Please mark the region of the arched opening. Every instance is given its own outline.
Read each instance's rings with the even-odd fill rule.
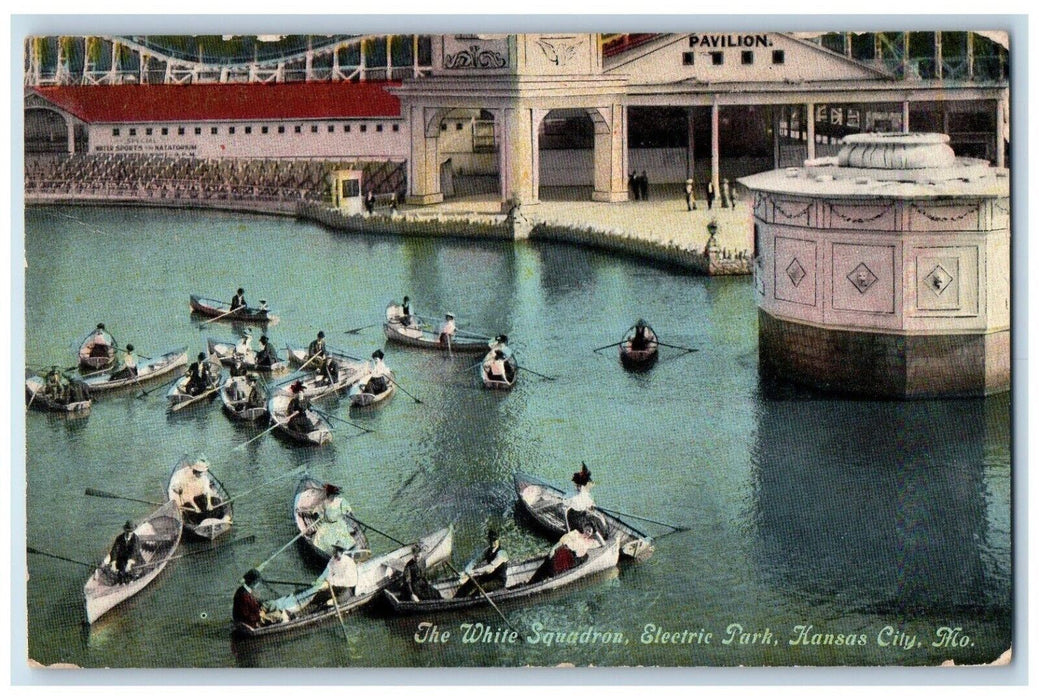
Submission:
[[[438,162],[441,191],[446,199],[480,199],[497,198],[500,191],[500,163],[498,149],[499,138],[495,115],[492,111],[481,109],[454,109],[449,111],[440,119],[437,137]]]
[[[68,127],[64,118],[57,112],[47,109],[30,109],[25,111],[24,136],[25,154],[51,154],[68,153],[70,149]]]
[[[539,124],[538,153],[539,169],[539,199],[547,201],[558,200],[588,200],[592,198],[595,176],[595,161],[594,154],[596,127],[587,109],[556,109],[548,112]]]

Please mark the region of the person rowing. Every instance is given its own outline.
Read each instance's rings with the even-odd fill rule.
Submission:
[[[43,390],[43,394],[58,403],[63,404],[67,403],[68,395],[68,380],[63,381],[64,377],[59,367],[53,366],[46,375]]]
[[[208,472],[209,464],[205,456],[200,456],[190,467],[179,469],[173,477],[169,486],[169,497],[176,501],[179,508],[183,511],[190,511],[198,514],[211,513],[220,507],[220,499],[214,488]]]
[[[501,545],[498,533],[492,527],[487,534],[488,545],[479,556],[470,561],[466,566],[459,580],[460,585],[453,597],[458,598],[470,597],[481,594],[481,589],[485,592],[505,588],[509,558],[507,553]]]
[[[453,314],[447,313],[444,320],[440,325],[437,331],[438,342],[442,345],[447,345],[453,340],[456,330],[455,318]]]
[[[138,371],[136,358],[134,354],[134,346],[131,344],[127,344],[125,351],[122,352],[122,358],[118,368],[112,371],[109,376],[109,380],[114,380],[134,378],[138,375]]]
[[[256,352],[255,363],[256,368],[262,370],[270,370],[273,365],[279,361],[277,354],[267,335],[263,334],[259,340],[259,350]]]
[[[314,372],[322,373],[327,355],[325,337],[324,331],[319,331],[315,339],[309,343],[304,364]]]
[[[341,601],[354,596],[359,581],[358,566],[345,547],[333,544],[332,554],[324,570],[312,585],[291,595],[282,597],[276,600],[261,603],[258,612],[252,604],[247,611],[252,619],[267,621],[285,622],[299,616],[341,605]]]
[[[247,408],[258,408],[266,405],[266,398],[265,394],[258,385],[259,375],[254,372],[250,372],[247,376],[247,387],[244,400]]]
[[[212,379],[208,366],[205,353],[200,352],[197,357],[197,360],[190,365],[186,373],[188,380],[185,386],[184,392],[192,396],[197,396],[209,389]]]
[[[372,353],[368,369],[369,377],[364,388],[365,393],[369,393],[375,395],[381,394],[389,388],[389,370],[384,361],[384,353],[378,349]]]
[[[110,349],[115,346],[115,340],[113,336],[107,332],[104,323],[98,323],[94,331],[85,343],[89,348],[88,356],[92,358],[99,357],[106,357],[110,353]]]
[[[424,600],[439,600],[443,597],[439,590],[429,582],[424,568],[419,562],[419,548],[416,544],[412,549],[413,555],[408,561],[402,573],[398,597],[405,600],[417,601]]]
[[[314,546],[325,551],[331,551],[333,547],[339,546],[348,552],[356,549],[356,542],[352,533],[354,522],[351,517],[353,511],[351,506],[342,496],[341,488],[332,484],[325,484],[325,497],[321,507],[320,517],[316,525],[313,540]]]
[[[585,521],[580,529],[568,530],[552,548],[545,560],[527,583],[534,584],[560,575],[584,562],[587,558],[589,550],[596,548],[605,544],[604,540],[595,530],[591,522]]]
[[[655,338],[652,331],[647,325],[643,319],[639,318],[636,323],[634,333],[631,339],[631,349],[634,351],[639,351],[647,349]]]
[[[580,471],[572,474],[572,480],[576,488],[576,493],[564,499],[565,517],[568,530],[582,529],[585,522],[591,523],[596,532],[604,536],[608,533],[608,530],[605,519],[601,514],[595,511],[595,502],[590,493],[591,487],[594,483],[591,478],[591,473],[586,464],[582,462]]]
[[[495,351],[501,350],[506,358],[512,355],[512,351],[508,344],[508,336],[504,334],[500,334],[487,343],[490,349],[488,355],[488,357],[492,356]]]
[[[284,620],[284,614],[277,611],[272,604],[261,599],[257,593],[257,589],[262,582],[262,574],[255,568],[249,570],[244,576],[241,584],[234,594],[232,609],[232,619],[236,622],[241,623],[253,628],[261,625]]]
[[[230,305],[230,311],[232,312],[238,309],[247,307],[244,290],[243,288],[238,288],[235,295],[232,298]]]
[[[122,534],[118,535],[109,552],[102,564],[102,568],[108,568],[115,577],[117,583],[126,583],[133,579],[133,567],[144,561],[140,539],[135,532],[133,523],[128,520],[124,525]]]
[[[292,397],[287,406],[288,424],[293,430],[305,434],[309,433],[315,429],[315,424],[309,414],[310,402],[304,391],[304,386],[301,380],[296,380],[291,386]]]
[[[508,376],[508,370],[505,359],[505,354],[501,349],[493,350],[493,355],[488,362],[485,358],[484,365],[488,378],[495,381],[507,382],[512,380]]]
[[[234,351],[234,355],[243,359],[243,361],[248,362],[250,358],[254,357],[256,353],[252,346],[252,337],[250,329],[245,329],[235,347]]]

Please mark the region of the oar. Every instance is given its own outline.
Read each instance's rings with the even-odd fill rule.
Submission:
[[[259,565],[254,568],[258,571],[260,571],[275,558],[307,533],[315,527],[312,525],[306,530],[299,533],[267,559]]]
[[[354,516],[351,512],[347,517],[348,517],[362,527],[377,533],[389,539],[393,542],[401,546],[408,546],[406,543],[385,532],[374,527],[367,523],[362,521]]]
[[[124,500],[143,503],[156,506],[160,506],[164,504],[137,498],[123,496],[116,494],[91,488],[86,488],[85,495],[106,498]]]
[[[492,337],[483,334],[465,331],[466,330],[456,329],[455,334],[478,340],[483,340],[490,341]]]
[[[312,410],[319,415],[327,419],[337,420],[351,426],[369,433],[375,431],[373,430],[338,417],[315,408],[312,405],[311,410]]]
[[[392,377],[387,376],[387,379],[393,383],[399,389],[406,395],[413,399],[416,403],[421,404],[424,402],[422,401],[406,390]]]
[[[154,358],[140,354],[136,355],[143,359],[153,360]],[[125,348],[114,346],[116,350],[118,350],[124,353],[124,354],[128,352]]]
[[[33,390],[29,401],[26,406],[27,410],[31,406],[38,393],[37,391]]]
[[[183,378],[183,374],[179,376],[176,376],[171,380],[151,389],[146,391],[142,391],[136,398],[143,398],[147,396],[151,393],[155,391],[169,386],[179,380]]]
[[[525,371],[548,380],[552,381],[556,380],[556,377],[551,377],[540,373],[523,366],[519,366],[517,363],[517,368]]]
[[[238,494],[224,502],[224,504],[231,503],[240,498],[278,481],[294,475],[300,471],[306,468],[305,464],[298,467],[252,488]]]
[[[605,508],[597,504],[595,508],[616,517],[624,517],[631,518],[671,528],[674,532],[689,531],[691,528],[683,526],[677,526],[667,523],[636,515]]]
[[[361,358],[354,357],[341,350],[330,347],[326,348],[331,352],[333,352],[354,361],[359,362],[364,362],[365,360]]]
[[[620,345],[626,341],[622,340],[611,344],[594,349],[593,352],[598,352],[602,350]]]
[[[697,352],[699,348],[689,348],[681,346],[673,345],[661,342],[658,339],[657,344],[661,346],[677,349],[684,350],[688,353]]]
[[[474,585],[484,598],[492,607],[510,629],[518,633],[518,632],[501,610],[489,596],[477,580],[475,576],[467,575]],[[457,576],[461,577],[462,573],[457,570],[450,560],[446,560],[446,564]]]
[[[359,331],[378,326],[379,324],[372,324],[364,326],[344,331],[345,334],[355,334],[359,333]]]
[[[27,546],[27,553],[41,555],[68,562],[78,564],[93,569],[97,569],[97,564],[89,563],[65,557],[40,550],[31,546]]]
[[[199,324],[199,329],[208,323],[216,321],[221,319],[233,313],[237,312],[239,308],[246,308],[244,307],[237,307],[220,315],[210,319],[205,320]]]
[[[256,436],[255,436],[244,443],[232,449],[232,451],[240,449],[253,442],[268,433],[276,429],[280,424],[275,420],[273,425]],[[288,417],[287,421],[298,414],[298,411]]]
[[[175,405],[172,405],[169,410],[172,412],[176,412],[190,405],[194,405],[204,398],[209,396],[219,390],[220,386],[215,386],[189,399]]]
[[[345,637],[349,637],[341,609],[334,591],[334,587],[332,583],[326,579],[326,583],[332,600]]]
[[[288,585],[305,588],[311,586],[313,582],[290,581],[286,580],[277,580],[264,578],[263,581],[266,583],[280,585]]]

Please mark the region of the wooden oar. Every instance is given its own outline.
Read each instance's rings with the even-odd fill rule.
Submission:
[[[365,362],[365,360],[361,358],[354,357],[339,349],[326,346],[328,351],[332,352],[357,362]]]
[[[624,517],[631,518],[671,528],[674,532],[689,531],[691,528],[683,526],[677,526],[667,523],[636,515],[601,507],[597,504],[595,508],[616,517]]]
[[[355,334],[359,333],[359,331],[378,326],[379,324],[372,324],[364,326],[344,331],[345,334]]]
[[[626,340],[622,340],[611,344],[594,349],[593,352],[598,352],[605,349],[623,344]]]
[[[199,324],[199,329],[208,323],[216,321],[236,312],[241,308],[248,308],[246,307],[237,307],[220,315],[210,319],[205,320]],[[216,301],[214,300],[208,300],[211,301]]]
[[[517,368],[525,371],[548,380],[552,381],[556,380],[556,377],[552,377],[542,374],[523,366],[517,364]]]
[[[315,408],[311,405],[311,409],[320,416],[327,419],[337,420],[351,426],[369,433],[375,431],[373,430],[338,417]]]
[[[169,410],[172,412],[176,412],[190,405],[197,403],[203,399],[208,397],[220,389],[219,385],[209,388],[201,393],[177,404],[170,406]]]
[[[240,449],[279,427],[279,423],[272,417],[273,425],[244,443],[232,449],[232,451]],[[297,415],[298,415],[298,411],[287,417],[286,422]]]
[[[85,488],[85,495],[106,498],[124,500],[143,503],[156,506],[161,506],[165,504],[137,498],[123,496],[116,494],[91,488]]]
[[[700,349],[696,348],[690,348],[664,343],[658,340],[657,344],[661,346],[677,349],[684,350],[688,353],[696,352]]]
[[[417,404],[422,404],[423,402],[415,396],[406,390],[397,382],[395,378],[388,376],[387,375],[387,379],[391,382],[406,395],[413,399]]]
[[[176,376],[171,380],[151,389],[146,391],[142,390],[142,392],[135,397],[139,399],[147,396],[151,393],[159,389],[167,387],[183,378],[183,374],[179,376]]]
[[[259,572],[274,559],[307,533],[314,529],[316,523],[299,533],[267,559],[263,562],[254,568]]]
[[[488,602],[509,628],[518,634],[518,632],[501,610],[489,596],[473,575],[466,574],[469,581],[471,581],[487,602]],[[457,570],[450,560],[446,560],[446,564],[457,576],[461,577],[462,573]]]
[[[65,557],[40,550],[28,545],[26,548],[28,554],[35,554],[45,556],[64,561],[81,565],[93,569],[97,569],[97,564],[93,564]]]
[[[254,487],[238,494],[224,502],[224,504],[232,503],[236,500],[278,481],[294,475],[301,470],[306,469],[306,465],[302,465],[283,474]]]
[[[341,609],[334,591],[334,587],[332,583],[326,579],[326,583],[336,612],[344,634],[344,636],[349,637]]]
[[[151,360],[156,359],[151,357],[140,354],[136,355],[143,359]],[[117,347],[118,346],[113,346],[117,350],[118,350],[124,353],[124,354],[128,352],[125,348]]]
[[[304,588],[309,588],[314,582],[289,581],[287,580],[277,580],[264,578],[262,582],[266,583],[280,585],[289,585]]]

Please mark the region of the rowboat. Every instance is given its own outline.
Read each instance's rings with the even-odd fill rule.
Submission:
[[[138,366],[138,374],[134,377],[128,377],[115,380],[111,380],[106,372],[92,376],[85,376],[82,381],[88,386],[92,394],[119,389],[129,386],[138,386],[147,381],[155,379],[173,372],[176,368],[187,364],[186,346],[169,352]]]
[[[182,519],[176,503],[169,501],[160,507],[133,530],[141,540],[144,563],[131,570],[131,580],[120,584],[111,569],[103,565],[98,567],[84,586],[87,620],[91,624],[111,609],[139,592],[158,576],[172,556],[180,541],[182,526]]]
[[[215,495],[212,500],[215,506],[211,509],[201,512],[189,507],[180,507],[184,530],[200,538],[213,540],[232,529],[233,505],[225,488],[212,472],[207,469],[199,478],[207,480],[210,489]],[[196,459],[185,456],[178,461],[171,471],[166,490],[167,498],[179,504],[180,496],[176,491],[179,482],[186,478],[191,478],[188,474],[196,463]]]
[[[257,389],[260,393],[262,398],[260,405],[250,406],[246,398],[239,398],[248,396],[250,389],[247,378],[243,376],[233,376],[228,378],[220,388],[219,395],[225,412],[233,419],[244,421],[254,421],[259,420],[267,416],[267,407],[268,397],[263,386],[257,384]]]
[[[460,598],[453,597],[461,586],[457,577],[438,581],[431,584],[441,595],[440,599],[415,600],[403,599],[391,590],[385,590],[384,594],[395,613],[402,614],[431,613],[462,609],[487,604],[488,598],[496,604],[507,601],[529,597],[564,587],[592,575],[615,567],[618,562],[620,547],[620,538],[614,535],[603,545],[590,550],[585,560],[560,574],[531,584],[531,579],[549,555],[530,558],[514,564],[510,562],[507,567],[507,575],[505,587]]]
[[[367,538],[361,526],[349,514],[349,505],[346,506],[347,513],[333,513],[334,521],[325,518],[325,506],[328,501],[326,485],[310,477],[303,477],[299,483],[293,501],[293,518],[298,530],[311,551],[320,559],[325,560],[331,558],[331,546],[341,543],[356,560],[366,559],[370,552]]]
[[[481,379],[485,388],[496,390],[511,390],[515,384],[518,376],[518,364],[514,356],[510,354],[505,359],[505,380],[492,378],[490,374],[490,355],[481,363],[480,368]]]
[[[387,313],[387,319],[383,325],[383,330],[389,341],[411,346],[437,350],[449,350],[459,353],[479,353],[487,351],[489,338],[474,335],[458,329],[449,344],[440,342],[435,328],[430,323],[416,324],[414,320],[420,318],[414,315],[410,316],[413,322],[409,325],[405,325],[400,318]]]
[[[105,369],[111,366],[115,359],[116,353],[116,342],[113,336],[104,329],[95,329],[86,336],[80,345],[77,355],[80,366],[88,370],[96,370]]]
[[[447,527],[426,536],[413,545],[408,545],[358,564],[358,583],[352,595],[339,597],[334,601],[308,604],[317,592],[323,589],[325,580],[321,576],[311,587],[264,603],[265,619],[260,625],[254,627],[240,621],[233,621],[233,633],[241,637],[260,637],[297,629],[349,613],[370,602],[399,578],[404,568],[416,555],[417,546],[419,566],[432,568],[450,558],[453,536],[451,527]]]
[[[386,375],[386,388],[378,393],[372,393],[368,391],[368,383],[371,378],[371,373],[367,372],[351,385],[348,391],[348,395],[351,406],[362,407],[376,406],[392,397],[396,389],[395,379],[392,371]]]
[[[565,492],[561,489],[524,473],[518,472],[514,476],[514,483],[519,502],[538,525],[556,536],[560,536],[567,531],[566,516]],[[608,535],[619,534],[622,555],[643,562],[653,554],[653,544],[649,536],[619,518],[597,508],[594,513],[601,515],[609,527]]]
[[[328,421],[312,410],[307,410],[306,414],[314,427],[309,432],[302,432],[290,424],[289,420],[288,405],[291,400],[291,395],[283,392],[276,392],[269,399],[267,409],[272,421],[276,424],[275,431],[295,441],[306,444],[321,445],[331,442],[332,438],[332,431]]]
[[[197,295],[190,294],[190,307],[193,312],[211,318],[232,321],[242,321],[263,324],[276,322],[279,318],[271,314],[269,309],[262,307],[241,307],[232,312],[230,310],[230,303]]]
[[[311,372],[300,379],[303,385],[303,393],[311,400],[319,399],[334,393],[338,393],[356,382],[367,369],[367,363],[347,359],[342,353],[329,351],[329,357],[335,359],[338,373],[333,383],[326,373]],[[287,347],[286,350],[289,363],[302,367],[306,364],[306,351]],[[281,385],[278,391],[287,392],[285,385]]]
[[[189,379],[187,375],[174,382],[167,392],[168,408],[169,412],[176,412],[188,407],[214,398],[221,387],[224,377],[220,365],[211,358],[205,361],[209,366],[209,373],[210,381],[206,389],[197,394],[192,394],[187,391]]]
[[[69,398],[64,402],[58,400],[45,392],[46,380],[38,376],[33,376],[26,379],[26,386],[27,406],[36,410],[56,412],[68,414],[84,413],[90,410],[92,403],[89,393],[89,389],[79,381],[72,382],[65,379],[66,394]]]
[[[261,366],[256,363],[256,352],[251,352],[245,355],[239,355],[235,352],[237,344],[233,342],[221,341],[211,338],[207,338],[207,349],[209,354],[215,356],[222,365],[230,367],[234,365],[236,358],[241,359],[243,369],[250,371],[256,371],[268,373],[277,373],[286,370],[289,364],[283,359],[268,366]]]
[[[626,332],[624,339],[619,346],[620,360],[624,365],[633,367],[646,366],[652,363],[657,359],[659,342],[656,335],[652,328],[647,325],[646,330],[647,344],[644,348],[636,349],[632,348],[635,331],[635,325]]]

